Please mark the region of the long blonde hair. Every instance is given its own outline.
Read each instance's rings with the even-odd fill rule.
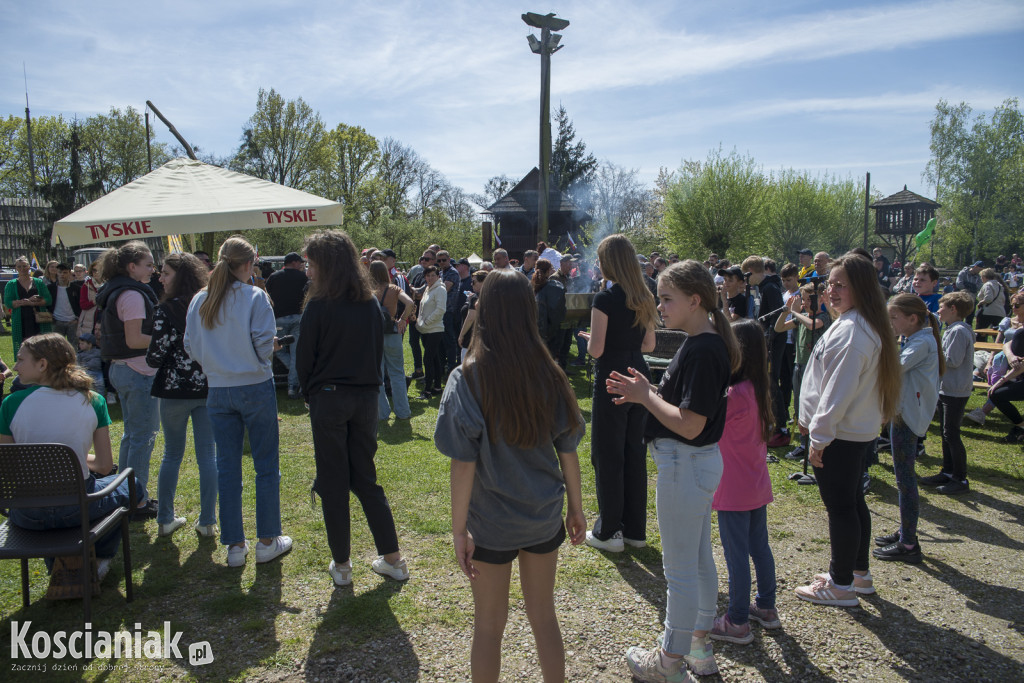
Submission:
[[[222,245],[218,253],[218,260],[210,275],[208,283],[205,289],[207,296],[200,306],[199,312],[204,328],[213,329],[219,320],[221,308],[228,291],[236,280],[233,271],[255,260],[256,252],[252,245],[239,235],[234,235],[226,240]]]
[[[670,286],[686,295],[697,295],[704,311],[709,316],[717,334],[721,337],[726,346],[730,360],[730,374],[740,371],[742,359],[739,344],[730,321],[718,306],[718,297],[715,283],[707,269],[695,260],[688,259],[668,266],[659,276],[659,280],[664,279]]]
[[[656,304],[653,296],[641,276],[641,272],[634,247],[624,234],[614,234],[603,239],[598,246],[598,257],[603,277],[621,286],[626,294],[626,306],[636,314],[633,326],[649,330],[654,328],[658,319]]]

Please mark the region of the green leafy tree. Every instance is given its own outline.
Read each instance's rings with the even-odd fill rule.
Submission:
[[[377,140],[360,126],[352,126],[342,123],[327,134],[327,163],[319,170],[315,186],[317,192],[323,196],[342,201],[345,206],[345,224],[350,225],[355,222],[364,222],[372,210],[371,204],[374,195],[372,185],[380,159],[380,152]]]
[[[236,169],[267,180],[306,191],[313,177],[326,161],[328,145],[324,125],[319,114],[300,98],[288,102],[273,89],[267,91],[261,88],[258,94],[256,110],[243,129],[242,142],[231,165]]]
[[[765,231],[764,210],[769,194],[769,180],[751,157],[739,155],[735,150],[725,156],[720,148],[710,152],[705,162],[686,161],[679,171],[679,177],[666,190],[664,228],[679,248],[681,255],[703,258],[710,252],[735,256],[744,251],[748,253],[759,253]]]

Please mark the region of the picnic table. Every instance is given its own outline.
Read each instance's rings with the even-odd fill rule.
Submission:
[[[992,342],[986,342],[976,341],[974,345],[975,350],[995,351],[997,352],[1002,350],[1003,344]]]

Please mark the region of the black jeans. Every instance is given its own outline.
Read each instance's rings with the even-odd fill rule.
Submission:
[[[411,349],[414,366],[414,370],[421,370],[422,372],[423,367],[421,347],[420,343],[421,335],[416,327],[414,323],[408,325],[409,335],[409,345]]]
[[[349,560],[351,548],[350,510],[350,491],[356,495],[364,511],[378,554],[384,555],[398,551],[398,540],[391,508],[382,487],[378,484],[375,466],[378,388],[349,387],[329,385],[310,396],[309,405],[316,466],[316,478],[312,489],[320,496],[328,542],[333,560],[339,564]]]
[[[443,341],[443,357],[446,365],[444,376],[446,380],[448,374],[458,366],[460,362],[460,352],[457,340],[459,330],[456,329],[457,321],[457,314],[446,312],[443,319],[444,324]]]
[[[647,497],[648,491],[646,447],[642,439],[648,413],[645,407],[632,403],[614,405],[604,385],[610,371],[599,367],[594,382],[591,431],[591,461],[595,471],[595,483],[600,516],[593,526],[593,533],[599,540],[606,540],[620,530],[627,539],[646,540]],[[647,369],[641,356],[631,362],[632,367]]]
[[[421,334],[424,347],[423,363],[425,376],[424,385],[426,391],[440,390],[444,369],[443,343],[444,332]]]
[[[836,585],[850,585],[853,581],[853,570],[864,571],[869,569],[869,551],[871,532],[870,514],[865,501],[862,480],[866,458],[873,445],[873,441],[855,442],[836,439],[824,449],[822,459],[823,467],[814,467],[814,474],[818,482],[819,492],[827,511],[831,551],[830,573]]]
[[[993,403],[1010,421],[1014,425],[1020,425],[1022,421],[1021,414],[1017,408],[1012,402],[1024,400],[1024,379],[1017,379],[1006,384],[993,391],[990,399]]]
[[[942,435],[943,466],[942,471],[950,474],[958,481],[966,479],[966,450],[961,437],[960,429],[968,397],[956,397],[939,394],[939,422]]]
[[[796,348],[786,344],[786,333],[778,334],[773,332],[769,350],[770,358],[770,387],[773,403],[773,411],[775,422],[775,432],[785,428],[788,420],[789,394],[791,389],[792,357],[786,362],[787,349],[791,350]],[[783,384],[787,385],[784,390]]]

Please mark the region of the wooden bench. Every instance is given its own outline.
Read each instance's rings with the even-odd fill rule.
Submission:
[[[999,344],[994,342],[975,342],[974,347],[975,351],[995,351],[997,352],[1003,350],[1003,344]]]
[[[653,381],[658,382],[685,338],[685,333],[679,330],[655,328],[656,344],[655,349],[649,354],[645,354],[644,358],[651,370]]]

